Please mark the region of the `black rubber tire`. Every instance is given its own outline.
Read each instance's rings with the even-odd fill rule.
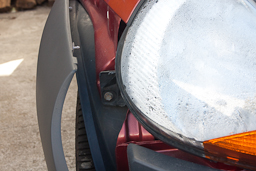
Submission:
[[[75,143],[76,157],[76,171],[95,171],[95,168],[93,162],[89,145],[85,128],[83,116],[81,106],[79,95],[77,97],[76,117],[76,139]]]

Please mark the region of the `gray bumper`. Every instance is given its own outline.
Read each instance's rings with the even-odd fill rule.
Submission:
[[[129,170],[132,171],[218,171],[218,169],[214,169],[209,167],[197,164],[168,156],[165,155],[151,150],[134,144],[129,144],[127,150],[128,159],[129,165]]]
[[[70,83],[76,70],[76,66],[73,61],[71,34],[70,32],[69,9],[69,0],[56,0],[47,21],[43,34],[41,42],[38,60],[36,93],[37,111],[40,133],[44,152],[48,170],[59,170],[63,171],[68,170],[66,163],[62,146],[61,135],[61,117],[62,109],[66,93]]]

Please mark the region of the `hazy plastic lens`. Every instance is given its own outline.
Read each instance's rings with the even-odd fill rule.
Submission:
[[[164,0],[152,1],[148,0],[142,7],[129,29],[124,43],[121,60],[121,77],[125,90],[133,104],[139,109],[141,113],[168,130],[196,140],[202,141],[252,130],[256,130],[256,47],[256,15],[255,2],[251,1],[233,0]]]

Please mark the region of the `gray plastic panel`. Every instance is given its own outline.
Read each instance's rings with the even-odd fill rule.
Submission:
[[[207,167],[190,162],[179,159],[164,155],[143,147],[133,144],[129,144],[127,150],[127,151],[129,166],[130,171],[218,171],[218,170]]]
[[[72,46],[70,29],[69,14],[69,4],[68,0],[56,0],[46,23],[43,34],[40,47],[37,70],[37,79],[36,92],[37,110],[40,133],[48,170],[59,170],[63,171],[68,170],[65,159],[61,139],[61,117],[62,109],[66,93],[70,83],[76,70],[76,65],[73,64]]]

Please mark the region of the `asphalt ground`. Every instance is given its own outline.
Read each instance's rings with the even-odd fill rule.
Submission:
[[[38,6],[36,9],[32,10],[2,14],[0,14],[0,171],[13,171],[17,170],[22,171],[42,171],[47,170],[42,148],[39,131],[36,110],[36,71],[39,46],[45,22],[50,11],[50,7],[44,6]],[[76,80],[73,79],[64,104],[62,120],[62,135],[64,151],[69,169],[75,171],[75,112],[77,89]]]

